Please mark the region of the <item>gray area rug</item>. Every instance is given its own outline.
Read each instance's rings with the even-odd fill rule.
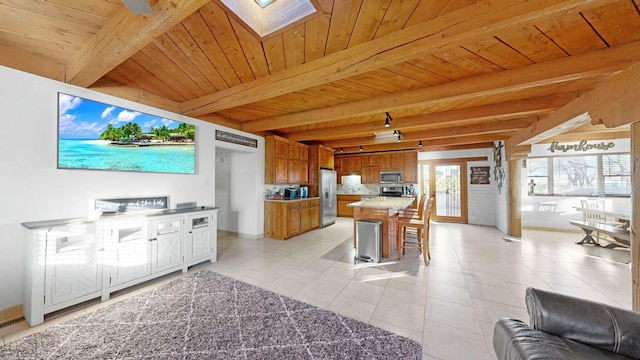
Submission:
[[[0,359],[246,359],[422,359],[422,346],[414,341],[372,326],[209,271],[202,271],[193,275],[178,279],[157,289],[115,303],[109,306],[7,344],[0,348]]]

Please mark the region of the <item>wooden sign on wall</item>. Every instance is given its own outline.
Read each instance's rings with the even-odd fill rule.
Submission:
[[[216,130],[215,136],[216,140],[247,146],[257,148],[257,140],[252,138],[219,130]]]
[[[490,167],[488,166],[483,166],[481,167],[471,167],[471,174],[470,172],[471,180],[471,184],[490,184]]]

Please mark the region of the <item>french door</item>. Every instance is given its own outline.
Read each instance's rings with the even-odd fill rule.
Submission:
[[[421,161],[419,164],[419,170],[421,193],[433,198],[433,207],[431,218],[438,221],[467,222],[467,200],[466,177],[466,161],[447,160],[445,161]]]

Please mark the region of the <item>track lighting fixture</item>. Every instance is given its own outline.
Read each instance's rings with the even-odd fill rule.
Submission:
[[[399,134],[398,131],[399,130],[394,130],[393,135],[393,136],[397,136]]]
[[[363,151],[363,149],[362,144],[359,148],[359,151]]]
[[[394,133],[395,136],[396,134],[397,138],[397,142],[401,142],[401,132],[399,130],[395,130]]]
[[[423,146],[422,142],[420,139],[418,146],[421,147]]]
[[[393,120],[389,113],[390,112],[386,112],[385,125],[383,126],[388,127],[390,127],[390,122]]]
[[[344,152],[343,148],[341,147],[340,146],[339,152],[342,153]]]

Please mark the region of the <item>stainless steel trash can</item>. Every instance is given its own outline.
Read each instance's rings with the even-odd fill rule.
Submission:
[[[368,261],[381,262],[381,251],[382,221],[376,220],[358,220],[356,223],[356,259],[363,261]]]

